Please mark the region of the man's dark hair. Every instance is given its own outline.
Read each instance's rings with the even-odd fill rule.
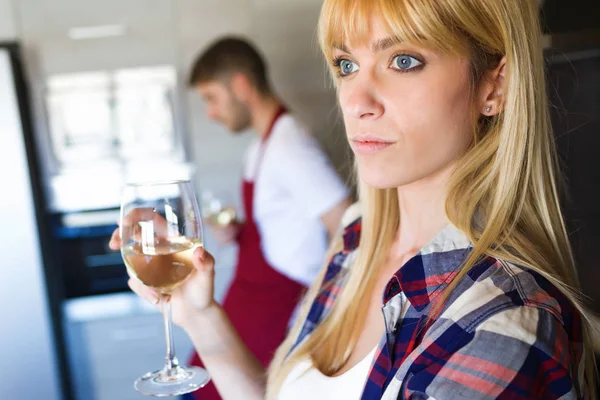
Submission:
[[[213,43],[197,57],[193,65],[189,79],[189,84],[192,88],[199,84],[222,79],[227,79],[236,73],[243,73],[261,93],[266,93],[270,92],[267,76],[267,67],[262,57],[252,44],[246,40],[235,37],[224,37]]]

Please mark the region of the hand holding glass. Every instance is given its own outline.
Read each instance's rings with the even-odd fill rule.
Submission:
[[[165,365],[163,369],[143,375],[135,383],[136,390],[145,395],[158,396],[174,396],[194,391],[206,385],[210,379],[208,373],[202,368],[180,366],[175,355],[172,330],[170,296],[172,290],[186,280],[194,270],[192,255],[196,247],[203,245],[202,228],[200,214],[192,186],[188,180],[168,182],[133,184],[127,185],[124,191],[121,210],[120,233],[122,255],[129,272],[147,286],[156,290],[160,295],[163,311],[167,352]]]

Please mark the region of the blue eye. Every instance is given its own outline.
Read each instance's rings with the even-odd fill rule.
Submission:
[[[409,71],[423,64],[422,62],[410,55],[403,54],[395,57],[392,62],[392,68],[403,71]]]
[[[345,76],[357,71],[359,69],[357,64],[349,60],[345,59],[341,59],[337,62],[340,72],[340,76]]]

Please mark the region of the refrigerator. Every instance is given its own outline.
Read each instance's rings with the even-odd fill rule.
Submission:
[[[42,207],[43,201],[37,177],[38,172],[34,154],[34,139],[31,129],[32,123],[28,106],[27,93],[20,62],[18,45],[9,43],[0,43],[0,222],[1,236],[0,245],[2,278],[0,284],[1,325],[0,332],[0,399],[6,400],[33,399],[57,400],[62,398],[58,352],[56,346],[55,336],[43,257]]]

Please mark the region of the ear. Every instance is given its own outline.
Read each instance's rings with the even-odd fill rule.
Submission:
[[[503,108],[505,99],[504,95],[505,91],[506,61],[506,57],[503,57],[496,68],[485,73],[479,93],[479,105],[481,114],[487,116],[493,116],[498,115]]]
[[[232,91],[234,95],[239,101],[246,102],[248,101],[252,93],[252,86],[247,76],[240,72],[235,72],[231,77],[230,82],[230,86]]]

